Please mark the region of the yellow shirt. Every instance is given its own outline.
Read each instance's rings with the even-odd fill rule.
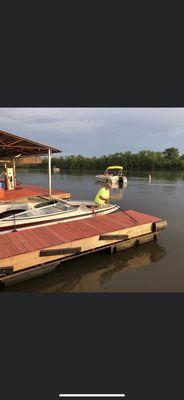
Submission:
[[[99,197],[101,196],[107,200],[111,197],[110,196],[109,189],[107,189],[104,187],[102,187],[98,192],[95,198],[95,203],[98,203],[99,205],[103,205],[105,204],[105,200],[103,200]]]

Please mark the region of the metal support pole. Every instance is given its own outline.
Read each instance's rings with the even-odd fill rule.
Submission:
[[[13,228],[12,232],[17,232],[16,227],[16,217],[14,213],[13,216]]]
[[[48,149],[48,195],[51,196],[51,151],[52,150]]]
[[[12,161],[13,163],[13,168],[14,182],[14,187],[16,187],[16,170],[15,159],[14,157]]]

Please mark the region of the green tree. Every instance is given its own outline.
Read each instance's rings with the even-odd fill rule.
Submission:
[[[172,148],[168,148],[163,151],[163,152],[165,159],[171,160],[172,159],[178,159],[180,156],[179,150],[176,148],[174,147],[170,147]]]

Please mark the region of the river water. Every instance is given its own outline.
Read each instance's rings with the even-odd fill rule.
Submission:
[[[148,183],[148,173],[142,172],[128,175],[128,186],[124,188],[117,188],[111,189],[111,202],[119,205],[123,210],[132,209],[154,215],[167,220],[168,224],[167,230],[162,231],[157,240],[128,250],[110,254],[110,252],[92,254],[64,263],[60,269],[45,276],[27,281],[8,288],[7,291],[34,292],[151,292],[184,292],[184,172],[179,173],[173,172],[159,172],[152,174],[152,182]],[[61,190],[72,193],[72,199],[94,199],[100,184],[96,182],[94,173],[58,173],[52,175],[52,187]],[[47,186],[47,172],[25,170],[17,173],[18,180],[25,184],[31,184],[43,186]]]

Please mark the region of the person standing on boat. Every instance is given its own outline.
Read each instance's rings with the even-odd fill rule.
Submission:
[[[6,168],[5,167],[0,175],[0,177],[3,176],[4,176],[4,179],[5,187],[7,190],[11,190],[11,184],[10,179],[7,172]]]
[[[108,203],[110,199],[110,193],[109,188],[111,187],[109,183],[107,183],[101,188],[100,188],[95,198],[95,202],[97,206],[102,206]]]

